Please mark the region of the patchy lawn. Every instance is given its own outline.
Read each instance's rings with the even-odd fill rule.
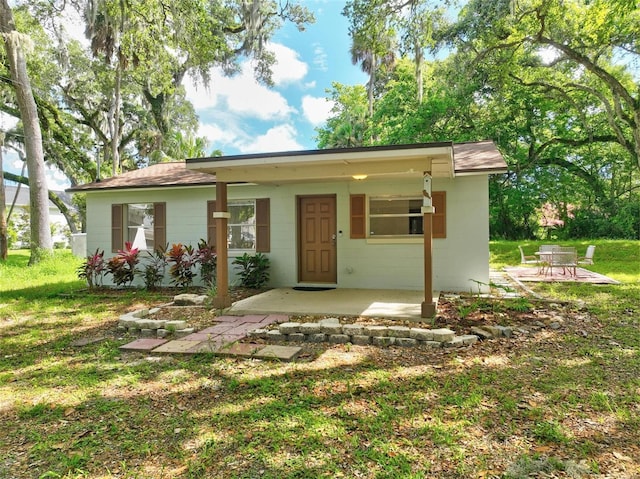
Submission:
[[[25,283],[3,290],[0,309],[0,478],[294,478],[327,477],[366,478],[516,478],[539,477],[632,478],[640,476],[640,277],[633,283],[606,286],[550,284],[537,286],[535,291],[551,301],[520,300],[492,301],[472,296],[446,301],[434,326],[449,326],[457,332],[481,323],[509,325],[523,330],[509,339],[488,340],[463,349],[382,348],[326,344],[311,350],[301,361],[285,364],[255,360],[223,359],[207,355],[157,357],[117,350],[127,340],[116,333],[117,317],[123,312],[168,301],[163,293],[92,294],[70,276],[56,286],[44,281],[31,288]],[[107,340],[79,348],[71,346],[75,339],[106,335]],[[9,266],[0,265],[0,282],[12,273]]]

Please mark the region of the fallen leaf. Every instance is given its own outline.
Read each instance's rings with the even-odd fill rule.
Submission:
[[[628,462],[631,462],[632,460],[631,458],[627,456],[616,451],[613,451],[613,453],[614,457],[620,460]]]

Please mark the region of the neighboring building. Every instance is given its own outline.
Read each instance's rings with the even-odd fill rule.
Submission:
[[[213,245],[226,238],[226,245],[217,248],[219,258],[228,257],[229,264],[233,257],[246,252],[264,252],[271,260],[271,286],[325,285],[345,288],[478,291],[478,282],[489,284],[489,218],[488,175],[506,172],[506,163],[491,141],[455,144],[449,142],[363,148],[307,151],[192,159],[183,162],[159,164],[93,183],[74,187],[67,191],[86,193],[87,215],[87,251],[115,252],[128,240],[149,249],[166,242],[196,245],[201,237]],[[432,224],[430,242],[423,241],[424,220]],[[227,234],[215,233],[222,226]]]
[[[25,185],[16,186],[5,184],[5,191],[6,215],[16,199],[13,211],[11,215],[11,221],[20,227],[18,243],[13,245],[12,248],[29,248],[28,237],[29,239],[29,224],[20,224],[22,218],[27,218],[30,213],[30,208],[29,187]],[[66,219],[52,201],[49,201],[49,220],[53,230],[52,240],[55,247],[69,247],[69,229]],[[54,191],[69,208],[73,209],[71,199],[71,195],[63,191]]]

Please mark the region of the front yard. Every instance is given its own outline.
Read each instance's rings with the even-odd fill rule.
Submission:
[[[0,478],[300,478],[323,477],[370,478],[516,478],[539,477],[632,478],[640,476],[640,270],[639,242],[597,242],[595,270],[624,282],[620,285],[548,284],[534,286],[546,300],[487,301],[470,294],[450,303],[435,325],[458,329],[485,322],[520,325],[527,330],[508,339],[486,340],[464,349],[389,348],[324,344],[293,363],[219,358],[207,355],[158,357],[118,351],[124,342],[115,329],[120,313],[167,302],[170,295],[140,291],[112,294],[86,292],[74,272],[79,263],[67,254],[35,268],[26,268],[27,255],[14,254],[0,269]],[[496,267],[520,262],[516,243],[492,243],[492,263]],[[102,336],[108,339],[82,347],[73,347],[75,339]],[[554,317],[559,327],[548,327]]]

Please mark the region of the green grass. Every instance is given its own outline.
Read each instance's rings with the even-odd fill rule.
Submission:
[[[541,473],[570,477],[637,477],[640,473],[640,318],[640,242],[619,241],[573,242],[581,250],[596,243],[594,270],[623,281],[621,285],[541,284],[533,287],[550,302],[527,299],[473,304],[487,314],[499,314],[506,325],[514,315],[543,310],[566,317],[562,331],[542,330],[536,334],[474,345],[468,349],[429,350],[326,345],[311,362],[279,363],[197,356],[151,358],[144,354],[120,353],[118,346],[129,340],[114,333],[117,318],[125,310],[167,302],[163,295],[132,291],[119,295],[90,292],[74,275],[80,261],[61,251],[42,265],[27,267],[28,253],[14,251],[0,270],[0,478],[279,478],[341,477],[350,478],[524,478]],[[518,242],[492,242],[492,267],[519,264]],[[110,340],[80,348],[70,346],[74,339],[107,334]],[[534,252],[538,244],[526,243],[525,250]],[[556,309],[553,301],[569,301]]]

